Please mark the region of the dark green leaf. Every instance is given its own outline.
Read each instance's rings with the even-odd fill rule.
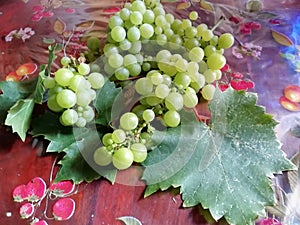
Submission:
[[[96,165],[93,159],[93,154],[100,142],[99,135],[97,131],[91,129],[79,128],[74,128],[74,136],[76,141],[63,150],[66,154],[60,162],[61,166],[62,166],[56,178],[56,181],[72,179],[76,183],[80,183],[83,181],[90,182],[99,178],[102,176],[114,183],[116,176],[117,169],[110,167],[101,167]]]
[[[7,117],[5,121],[5,125],[12,126],[13,132],[17,132],[20,137],[24,142],[25,140],[27,131],[28,131],[30,124],[31,117],[34,106],[34,100],[32,99],[24,99],[26,100],[21,99],[16,102],[14,106],[12,106],[8,112],[8,113]]]
[[[117,97],[121,92],[121,88],[116,88],[114,83],[109,81],[106,81],[106,82],[102,88],[98,91],[96,100],[94,103],[96,109],[98,113],[98,117],[95,122],[98,124],[106,126],[111,122],[112,118],[112,108],[115,101]]]
[[[60,152],[62,151],[73,143],[75,142],[75,140],[74,135],[72,131],[72,127],[66,127],[60,124],[59,120],[59,116],[56,114],[48,111],[44,114],[43,114],[36,118],[34,118],[31,124],[32,126],[31,135],[33,135],[33,137],[39,136],[43,136],[45,139],[50,141],[50,143],[47,148],[47,152]]]
[[[219,220],[223,215],[230,224],[252,224],[257,216],[265,213],[264,207],[274,203],[274,193],[271,187],[271,181],[269,177],[284,170],[295,169],[293,164],[285,158],[274,132],[274,128],[276,124],[271,115],[265,113],[264,108],[256,105],[257,97],[254,93],[237,92],[230,88],[223,92],[217,90],[214,98],[209,105],[212,116],[210,126],[196,121],[190,113],[182,113],[182,124],[179,128],[170,129],[165,133],[160,133],[161,144],[151,152],[144,164],[145,168],[143,178],[148,184],[145,195],[151,194],[160,189],[164,190],[170,187],[180,187],[184,206],[188,207],[200,204],[205,208],[209,209],[214,219]]]
[[[95,164],[93,158],[93,154],[94,152],[101,142],[100,139],[100,135],[104,135],[91,128],[75,128],[62,126],[59,121],[59,117],[57,114],[50,112],[46,112],[46,113],[34,119],[32,123],[32,128],[31,134],[34,136],[42,136],[50,142],[47,148],[47,152],[52,152],[65,153],[65,155],[60,162],[61,168],[56,179],[59,180],[68,180],[70,179],[77,183],[84,181],[90,182],[93,180],[97,179],[101,176],[105,177],[113,183],[115,181],[116,169],[109,167],[101,167]]]
[[[35,87],[36,80],[35,79],[32,79],[21,82],[4,81],[0,82],[0,89],[2,92],[0,95],[0,123],[4,123],[5,119],[7,115],[7,112],[18,100],[23,99],[29,96],[33,91]]]

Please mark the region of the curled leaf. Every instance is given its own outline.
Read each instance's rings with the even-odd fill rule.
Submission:
[[[271,30],[272,35],[275,41],[280,44],[286,46],[290,46],[294,45],[293,41],[287,36],[286,35],[274,30]]]
[[[142,223],[136,218],[132,216],[122,216],[124,217],[120,217],[116,219],[121,221],[126,225],[142,225]]]
[[[205,10],[213,12],[215,11],[213,6],[210,2],[203,0],[201,0],[200,3],[200,7],[204,9]]]
[[[65,31],[66,27],[66,24],[60,19],[56,19],[55,23],[54,21],[54,26],[53,28],[56,33],[61,34]]]
[[[177,10],[188,9],[191,5],[192,4],[188,1],[186,2],[182,2],[177,4],[176,8]]]
[[[87,30],[93,27],[93,26],[95,22],[96,21],[87,21],[77,24],[76,25],[76,30]]]

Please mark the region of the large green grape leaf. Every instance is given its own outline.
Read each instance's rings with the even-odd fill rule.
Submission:
[[[274,204],[274,195],[271,185],[270,177],[285,170],[294,169],[294,165],[286,158],[274,133],[276,122],[271,115],[265,113],[264,108],[256,105],[257,97],[254,93],[237,92],[230,88],[224,92],[217,90],[214,97],[209,106],[212,116],[209,126],[196,121],[191,113],[185,112],[182,116],[182,126],[170,129],[166,133],[158,132],[154,137],[155,142],[160,142],[156,148],[152,150],[144,163],[145,170],[142,178],[147,182],[145,197],[159,190],[165,190],[172,186],[179,187],[183,200],[183,206],[188,207],[202,204],[203,208],[209,209],[214,219],[219,220],[223,215],[230,224],[252,224],[258,215],[263,215],[265,206]]]
[[[35,87],[36,79],[30,79],[32,80],[28,80],[21,82],[4,81],[0,82],[0,123],[4,123],[5,120],[7,115],[8,110],[19,100],[21,99],[25,99],[27,97],[31,94]]]
[[[17,133],[24,142],[25,140],[27,131],[28,131],[30,125],[31,117],[34,106],[34,100],[29,98],[30,99],[21,99],[16,102],[15,105],[12,106],[8,112],[8,114],[5,121],[5,125],[12,126],[13,132],[17,132]]]
[[[117,97],[121,92],[121,88],[116,88],[114,83],[109,81],[106,81],[104,85],[97,93],[97,97],[94,103],[96,109],[98,114],[98,118],[94,121],[98,124],[106,126],[111,122],[112,118],[112,113],[111,113],[113,105]]]
[[[59,117],[55,113],[48,112],[34,119],[32,123],[32,131],[30,132],[34,137],[38,136],[42,136],[50,142],[47,148],[47,152],[52,152],[65,153],[61,161],[60,160],[61,167],[56,177],[56,181],[63,180],[72,180],[76,183],[79,183],[83,181],[90,182],[99,178],[102,176],[106,178],[113,183],[114,183],[116,175],[116,169],[109,167],[101,167],[95,164],[93,157],[93,153],[100,143],[100,137],[102,134],[96,130],[91,128],[75,128],[62,126],[59,122]]]

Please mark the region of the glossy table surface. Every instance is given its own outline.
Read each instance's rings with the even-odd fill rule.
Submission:
[[[71,196],[76,202],[76,208],[74,216],[70,220],[62,222],[48,221],[52,225],[114,225],[123,224],[115,218],[125,216],[133,216],[140,220],[143,225],[198,225],[207,223],[204,218],[200,215],[198,207],[183,209],[180,196],[176,190],[171,190],[155,194],[143,199],[145,184],[138,179],[139,170],[132,168],[118,174],[116,183],[112,185],[106,180],[102,179],[89,184],[82,184],[78,186],[78,192]],[[72,29],[73,24],[78,24],[90,19],[97,18],[95,24],[100,36],[105,34],[104,28],[109,17],[100,10],[112,6],[120,6],[121,2],[116,2],[92,0],[70,0],[63,2],[68,6],[76,9],[76,14],[66,14],[63,7],[56,9],[53,17],[43,18],[39,21],[32,21],[32,7],[38,5],[40,1],[32,0],[27,1],[15,0],[9,1],[0,1],[0,19],[1,23],[0,34],[0,80],[4,80],[5,75],[23,63],[32,62],[39,64],[47,62],[47,53],[41,41],[42,37],[56,38],[51,29],[54,21],[59,18],[67,24],[67,29]],[[250,78],[256,83],[255,91],[259,96],[259,103],[265,106],[267,111],[275,116],[280,123],[277,129],[278,135],[283,144],[283,149],[290,158],[299,147],[300,143],[299,139],[288,135],[288,130],[295,122],[295,118],[299,117],[299,113],[289,112],[280,106],[278,100],[282,93],[283,88],[288,84],[300,84],[298,75],[290,69],[288,63],[279,56],[278,44],[271,40],[270,33],[266,36],[258,35],[253,37],[265,50],[260,61],[250,60],[242,60],[238,62],[229,52],[229,64],[235,69],[246,74],[251,74]],[[38,156],[46,143],[40,142],[35,146],[35,140],[28,136],[24,143],[6,127],[0,125],[0,225],[29,224],[28,220],[21,220],[18,211],[21,204],[13,202],[11,194],[14,187],[21,184],[25,184],[35,177],[42,177],[49,185],[50,172],[55,159],[53,155]],[[32,27],[38,33],[26,42],[5,42],[4,37],[12,30],[27,26]],[[288,12],[300,9],[300,2],[296,0],[276,1],[265,1],[265,8],[271,11],[279,10]],[[243,7],[243,1],[237,0],[220,1],[216,0],[210,2],[221,3],[233,7],[239,8]],[[44,202],[36,214],[41,216],[46,206]],[[82,1],[87,5],[79,5]]]

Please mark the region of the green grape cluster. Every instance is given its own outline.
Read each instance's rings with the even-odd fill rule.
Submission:
[[[43,81],[44,88],[48,89],[48,96],[47,105],[50,110],[61,113],[60,120],[61,124],[68,126],[75,125],[79,127],[83,127],[94,119],[95,115],[94,109],[91,105],[92,101],[96,98],[96,90],[100,89],[104,85],[105,79],[103,75],[95,70],[95,66],[91,71],[91,67],[89,64],[82,62],[75,64],[71,64],[72,60],[68,57],[63,57],[61,60],[62,67],[55,71],[53,76],[48,76]]]
[[[222,77],[221,68],[227,63],[224,54],[224,49],[230,48],[234,42],[233,36],[227,32],[218,36],[214,34],[214,28],[210,29],[205,23],[197,23],[199,17],[196,11],[191,12],[188,18],[177,19],[171,14],[166,12],[159,0],[135,0],[125,3],[123,8],[109,19],[107,30],[107,40],[103,47],[103,54],[101,58],[101,72],[114,81],[120,81],[125,83],[134,82],[135,91],[140,95],[139,103],[130,111],[120,117],[120,126],[111,133],[105,134],[102,139],[103,146],[99,147],[94,154],[94,160],[98,165],[105,166],[112,163],[117,169],[126,169],[134,162],[142,162],[147,157],[147,149],[151,148],[151,122],[155,119],[160,120],[166,127],[176,127],[181,123],[180,112],[183,108],[193,109],[198,103],[200,95],[206,100],[212,100],[215,90],[215,82]]]
[[[131,112],[127,112],[122,115],[119,122],[119,127],[111,133],[106,133],[102,138],[102,144],[104,145],[96,149],[94,153],[94,160],[98,165],[102,166],[106,166],[112,163],[116,168],[121,170],[126,169],[131,166],[133,162],[142,163],[146,158],[149,145],[146,144],[153,130],[150,123],[155,117],[154,111],[148,109],[143,112],[143,117],[139,118],[135,113]]]
[[[198,14],[195,10],[189,14],[189,18],[178,19],[171,14],[166,12],[162,4],[158,1],[148,1],[136,0],[130,3],[128,1],[120,11],[110,18],[108,25],[108,37],[103,49],[104,54],[103,59],[103,73],[104,73],[116,80],[123,81],[142,75],[152,70],[163,69],[163,73],[173,76],[176,71],[174,67],[161,65],[167,63],[159,62],[156,56],[161,49],[167,50],[174,54],[188,55],[183,59],[176,61],[176,55],[172,59],[173,61],[168,63],[174,64],[178,68],[186,66],[186,61],[191,61],[188,64],[188,70],[196,76],[191,85],[197,92],[201,91],[203,98],[207,100],[211,100],[215,90],[213,82],[221,78],[221,73],[220,69],[226,64],[226,59],[223,54],[225,49],[230,48],[234,42],[233,36],[229,33],[225,33],[218,36],[204,23],[196,24],[198,18]],[[162,55],[161,60],[168,60],[168,55]],[[205,79],[204,86],[202,83],[203,75]],[[201,74],[195,75],[196,72]]]

